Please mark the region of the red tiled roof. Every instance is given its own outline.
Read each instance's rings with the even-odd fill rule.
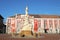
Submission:
[[[31,15],[29,16],[34,16],[36,18],[60,18],[60,16],[56,15]]]
[[[60,16],[56,15],[40,15],[36,14],[38,15],[34,14],[29,14],[30,16],[34,16],[34,18],[60,18]],[[22,14],[17,14],[17,16],[20,16]],[[15,17],[16,15],[12,16],[9,17]]]

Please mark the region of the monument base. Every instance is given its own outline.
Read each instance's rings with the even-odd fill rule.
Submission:
[[[32,31],[26,30],[24,30],[20,32],[20,36],[23,37],[28,37],[33,35]]]

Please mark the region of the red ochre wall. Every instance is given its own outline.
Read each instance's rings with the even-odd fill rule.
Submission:
[[[34,32],[37,32],[38,30],[38,20],[36,19],[34,19]]]

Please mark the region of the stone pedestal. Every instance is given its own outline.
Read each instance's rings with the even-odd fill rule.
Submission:
[[[22,32],[21,30],[20,36],[23,37],[28,37],[32,35],[31,31],[27,30],[23,30]]]

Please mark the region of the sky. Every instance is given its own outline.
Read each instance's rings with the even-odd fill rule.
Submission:
[[[3,20],[5,20],[10,16],[12,16],[18,14],[25,14],[25,9],[27,5],[28,7],[29,12],[27,13],[32,14],[41,14],[45,15],[43,14],[48,15],[60,15],[60,0],[0,0],[0,13],[5,19]]]

